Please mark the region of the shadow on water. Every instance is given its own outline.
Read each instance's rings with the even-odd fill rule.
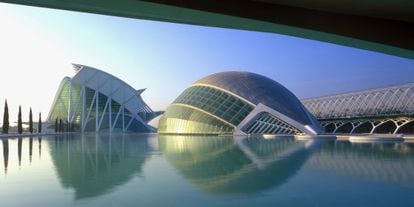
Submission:
[[[215,194],[246,194],[257,193],[280,186],[286,182],[297,173],[309,157],[317,143],[313,141],[297,141],[292,137],[280,137],[273,139],[251,138],[213,137],[199,136],[163,136],[159,135],[158,140],[160,149],[172,165],[177,168],[184,178],[196,186],[207,192]]]
[[[67,188],[73,188],[75,192],[75,199],[81,199],[91,197],[99,196],[109,192],[115,187],[126,183],[134,176],[141,173],[142,167],[149,156],[148,153],[150,149],[148,145],[148,139],[144,138],[137,138],[132,135],[116,135],[116,138],[109,134],[87,134],[85,135],[79,135],[57,136],[48,142],[52,159],[60,181],[63,186]]]

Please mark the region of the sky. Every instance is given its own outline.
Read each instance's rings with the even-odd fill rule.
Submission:
[[[207,75],[218,72],[233,70],[254,72],[268,77],[282,84],[294,93],[299,99],[406,83],[414,81],[414,60],[338,45],[277,34],[159,22],[50,9],[0,3],[0,117],[3,117],[4,99],[8,101],[11,121],[17,120],[18,105],[22,105],[23,121],[28,115],[29,107],[33,108],[36,121],[38,112],[42,112],[43,119],[46,118],[59,84],[63,77],[76,75],[70,63],[82,64],[100,69],[118,77],[137,89],[148,88],[142,95],[147,104],[154,110],[163,110],[190,84]]]

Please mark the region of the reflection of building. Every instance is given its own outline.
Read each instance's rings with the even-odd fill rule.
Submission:
[[[381,182],[398,184],[404,186],[414,186],[414,145],[410,143],[400,143],[360,144],[352,144],[348,142],[325,142],[320,148],[313,153],[312,157],[309,158],[305,166],[308,168],[319,171],[329,172],[335,174],[343,175],[351,177],[356,177],[372,181],[377,181]]]
[[[291,92],[278,83],[268,78],[257,74],[245,72],[223,72],[208,76],[196,82],[184,91],[167,109],[165,114],[160,120],[158,132],[162,134],[272,134],[290,134],[303,133],[313,135],[320,133],[321,129],[317,121]]]
[[[47,120],[51,123],[54,123],[56,119],[63,120],[65,126],[71,131],[122,131],[145,132],[152,132],[156,129],[146,124],[160,112],[153,112],[149,106],[145,103],[140,95],[145,89],[136,90],[121,80],[105,72],[86,66],[73,64],[77,73],[73,78],[65,77],[61,82]]]
[[[245,194],[256,193],[280,186],[294,176],[308,158],[311,152],[307,147],[306,142],[297,142],[291,137],[272,139],[255,138],[235,139],[228,137],[217,137],[189,136],[159,135],[159,143],[160,149],[165,155],[167,159],[172,165],[178,169],[182,176],[194,185],[208,192],[218,194]]]
[[[244,138],[218,137],[159,135],[159,147],[167,159],[180,173],[183,177],[195,186],[213,194],[247,194],[265,191],[282,185],[291,179],[302,169],[304,174],[311,175],[315,172],[329,173],[334,176],[345,176],[358,182],[364,181],[397,184],[403,186],[414,186],[414,145],[410,143],[353,144],[345,141],[333,142],[317,141],[299,142],[287,137],[285,138],[267,139],[255,137]]]
[[[150,150],[147,137],[139,137],[124,134],[120,137],[112,138],[110,134],[85,134],[80,138],[75,135],[67,137],[57,136],[54,141],[49,141],[50,152],[59,180],[64,187],[74,189],[76,199],[98,196],[106,193],[118,186],[126,183],[135,175],[141,173],[142,168],[149,155],[147,154]]]

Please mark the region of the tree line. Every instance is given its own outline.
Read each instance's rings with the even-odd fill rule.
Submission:
[[[60,119],[56,118],[55,121],[54,128],[55,132],[69,132],[73,131],[73,129],[69,122],[65,122],[65,123]]]
[[[3,120],[2,133],[4,134],[8,134],[9,132],[10,125],[9,122],[9,111],[8,107],[7,100],[5,100],[4,112],[3,116]],[[23,134],[22,119],[21,106],[19,105],[18,117],[17,126],[17,130],[19,134]],[[32,110],[30,107],[29,116],[29,132],[32,133],[33,133],[33,117]],[[38,129],[38,133],[41,133],[42,129],[42,124],[41,113],[39,113]]]

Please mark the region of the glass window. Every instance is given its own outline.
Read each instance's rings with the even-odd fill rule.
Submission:
[[[299,133],[300,131],[294,127],[288,124],[274,116],[268,113],[264,112],[265,113],[260,113],[247,127],[243,129],[243,131],[249,134],[292,134]]]
[[[173,102],[176,103],[187,104],[201,109],[217,116],[235,125],[238,125],[242,119],[250,113],[253,109],[253,107],[247,103],[223,91],[213,88],[205,86],[193,86],[187,89]]]
[[[163,117],[160,119],[158,131],[160,133],[170,133],[203,134],[224,134],[233,132],[233,127],[215,118],[204,113],[185,106],[171,105],[167,110]]]

